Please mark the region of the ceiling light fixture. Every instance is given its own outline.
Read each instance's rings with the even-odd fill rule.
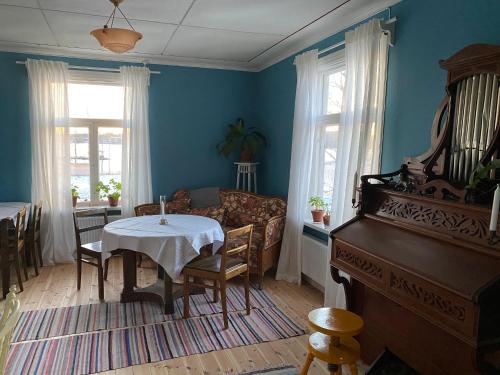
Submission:
[[[93,30],[90,34],[94,36],[100,44],[103,47],[115,53],[123,53],[128,51],[135,47],[136,42],[142,38],[142,34],[136,31],[119,7],[119,5],[125,0],[111,0],[109,1],[114,4],[114,8],[106,23],[103,28]],[[129,25],[131,29],[113,28],[115,17],[115,12],[118,10]]]

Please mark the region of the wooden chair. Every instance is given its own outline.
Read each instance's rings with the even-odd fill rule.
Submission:
[[[0,321],[0,374],[4,374],[5,366],[6,361],[12,337],[15,328],[19,319],[21,310],[19,299],[16,294],[17,290],[16,285],[10,286],[10,291],[7,296],[2,317]]]
[[[28,275],[26,261],[26,255],[25,251],[26,247],[26,234],[25,230],[26,226],[26,208],[21,208],[17,214],[16,223],[14,228],[8,232],[7,250],[8,256],[7,255],[9,266],[13,263],[16,271],[17,279],[21,293],[24,289],[21,275],[21,271],[20,267],[22,262],[25,279],[28,280]]]
[[[199,260],[186,265],[183,271],[184,277],[184,318],[189,318],[189,294],[191,286],[214,289],[214,302],[218,302],[218,295],[217,291],[220,290],[224,324],[224,329],[228,329],[228,319],[226,295],[226,281],[244,273],[245,279],[245,289],[246,311],[250,315],[250,299],[249,290],[250,282],[249,278],[250,274],[250,269],[249,265],[250,255],[251,240],[253,228],[253,224],[226,232],[224,244],[219,253]],[[213,282],[212,286],[205,284],[202,280],[208,280]]]
[[[40,202],[34,206],[29,222],[27,232],[27,245],[32,263],[33,263],[36,275],[39,276],[38,267],[38,263],[42,268],[43,266],[40,231],[42,208],[42,203]]]
[[[159,203],[147,203],[134,207],[134,210],[135,216],[156,215],[159,215],[161,211]],[[137,252],[136,256],[138,260],[137,265],[139,267],[141,267],[142,263],[142,254]]]
[[[102,254],[101,241],[98,241],[90,243],[82,244],[81,239],[81,233],[98,230],[102,230],[107,223],[108,225],[108,216],[106,207],[98,209],[81,210],[73,212],[73,216],[77,248],[77,289],[80,290],[81,286],[82,262],[98,268],[98,288],[99,298],[102,302],[104,299],[104,282],[107,278],[108,271],[109,259],[106,259],[103,268],[102,259]],[[84,218],[91,218],[91,217],[103,219],[103,223],[82,228],[80,226],[79,219]],[[91,258],[90,260],[83,257],[84,256]]]

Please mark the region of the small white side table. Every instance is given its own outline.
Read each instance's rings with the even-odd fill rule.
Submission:
[[[237,162],[233,163],[237,166],[237,172],[236,189],[240,189],[240,179],[242,183],[241,186],[241,190],[245,190],[251,192],[252,192],[252,181],[253,183],[253,192],[257,194],[257,175],[256,170],[259,163],[245,162]]]

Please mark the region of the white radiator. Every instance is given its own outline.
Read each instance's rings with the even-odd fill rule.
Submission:
[[[94,242],[101,240],[102,230],[94,230],[90,231],[81,233],[81,240],[82,244]],[[84,228],[97,225],[103,225],[103,217],[84,217],[78,219],[80,227]],[[121,219],[121,215],[112,215],[108,217],[108,222],[117,221],[115,220]]]
[[[328,245],[307,235],[303,234],[302,237],[302,273],[324,289],[325,285],[326,267],[328,249]]]

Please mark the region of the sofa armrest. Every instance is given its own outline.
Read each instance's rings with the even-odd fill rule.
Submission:
[[[277,216],[271,218],[264,223],[264,249],[272,246],[281,241],[283,235],[285,224],[285,215]]]

